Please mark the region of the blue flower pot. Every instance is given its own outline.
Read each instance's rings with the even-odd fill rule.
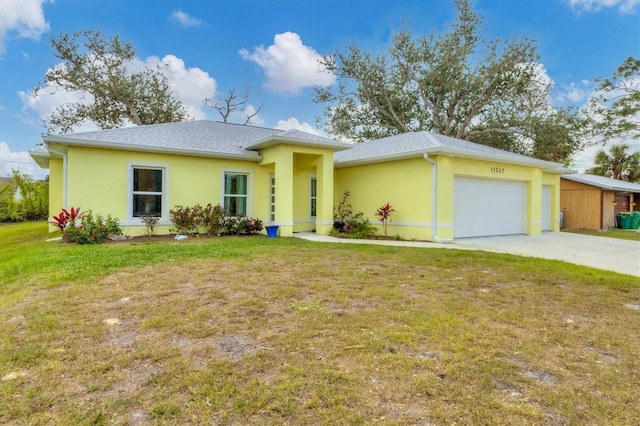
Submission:
[[[269,238],[273,238],[277,237],[278,230],[279,226],[275,225],[271,225],[265,227]]]

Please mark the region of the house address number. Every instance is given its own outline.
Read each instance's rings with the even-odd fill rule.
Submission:
[[[503,174],[505,173],[505,168],[503,167],[491,167],[491,171],[492,173]]]

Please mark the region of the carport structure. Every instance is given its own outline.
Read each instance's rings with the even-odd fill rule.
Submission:
[[[640,185],[635,183],[587,174],[561,175],[560,190],[560,206],[564,214],[563,225],[568,228],[603,229],[616,227],[616,217],[619,212],[624,212],[640,210]]]

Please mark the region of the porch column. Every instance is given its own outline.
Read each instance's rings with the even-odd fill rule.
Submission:
[[[526,222],[525,231],[526,235],[541,235],[542,221],[541,215],[542,207],[542,173],[541,169],[533,169],[533,175],[527,186],[527,195]]]
[[[333,152],[326,153],[319,157],[316,167],[317,179],[317,198],[316,221],[316,233],[322,235],[328,235],[333,227],[333,208],[334,201],[333,197],[334,183],[333,181],[334,175]]]
[[[283,237],[291,237],[293,234],[293,153],[288,150],[281,150],[278,154],[275,163],[275,225],[279,225],[279,235]]]

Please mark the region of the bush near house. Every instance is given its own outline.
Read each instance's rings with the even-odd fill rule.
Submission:
[[[173,208],[170,212],[170,219],[175,227],[172,231],[181,234],[199,234],[202,229],[209,235],[224,234],[224,235],[253,234],[260,232],[263,228],[263,223],[260,219],[241,216],[232,216],[226,214],[227,210],[219,204],[215,205],[209,204],[205,207],[197,204],[195,206],[185,207],[178,205]]]
[[[122,235],[122,231],[118,223],[118,219],[108,215],[105,220],[100,214],[94,216],[91,210],[86,213],[82,213],[80,208],[71,208],[70,210],[62,209],[58,216],[53,216],[54,221],[52,223],[58,227],[62,234],[62,239],[64,242],[80,244],[99,244],[105,241],[111,235]]]
[[[21,174],[15,169],[9,183],[0,184],[0,222],[15,222],[46,219],[48,215],[48,200],[49,184],[48,177],[43,180],[35,180],[30,176],[25,174]]]

